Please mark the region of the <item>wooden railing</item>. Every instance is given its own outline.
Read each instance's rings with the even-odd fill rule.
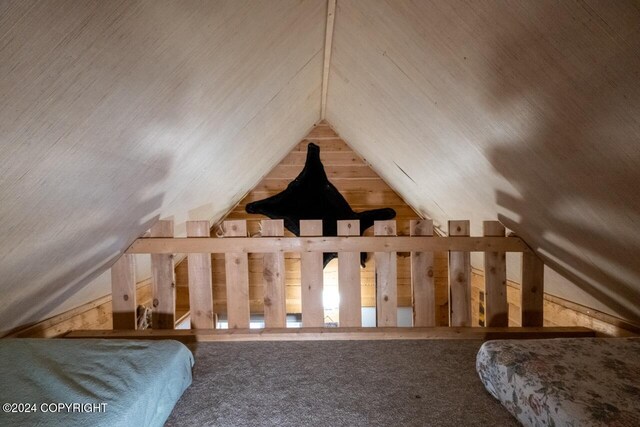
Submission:
[[[397,252],[411,252],[411,284],[413,299],[413,327],[436,327],[436,314],[433,273],[433,252],[449,251],[449,326],[472,326],[470,252],[485,252],[486,326],[508,326],[505,252],[522,252],[522,326],[542,326],[543,288],[543,263],[519,237],[506,237],[504,227],[497,221],[484,222],[483,237],[469,236],[470,221],[449,221],[448,237],[434,236],[432,222],[428,220],[410,221],[410,236],[396,236],[396,221],[380,221],[375,223],[373,237],[359,237],[359,222],[354,220],[338,221],[338,236],[322,236],[322,222],[315,220],[300,221],[301,237],[285,237],[282,220],[262,220],[262,237],[247,237],[246,220],[223,222],[224,238],[209,238],[209,221],[188,221],[186,238],[173,238],[173,221],[158,221],[151,230],[150,237],[137,239],[112,268],[113,308],[113,329],[135,329],[135,254],[151,254],[153,290],[153,328],[158,329],[173,329],[175,324],[175,301],[174,254],[187,254],[191,325],[193,329],[212,329],[216,327],[213,307],[211,253],[222,253],[225,259],[227,318],[229,328],[249,328],[250,317],[248,259],[248,253],[264,253],[264,322],[266,328],[286,328],[284,252],[300,252],[302,327],[324,327],[322,252],[338,252],[339,327],[362,327],[361,310],[360,252],[375,252],[375,262],[377,327],[397,326]]]

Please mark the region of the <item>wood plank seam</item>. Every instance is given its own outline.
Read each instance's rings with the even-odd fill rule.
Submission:
[[[336,7],[336,0],[327,0],[327,12],[325,36],[324,56],[322,81],[321,104],[321,115],[320,119],[324,120],[326,116],[326,111],[328,87],[329,74],[331,58]]]

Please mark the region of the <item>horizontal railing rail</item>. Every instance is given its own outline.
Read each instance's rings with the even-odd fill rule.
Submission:
[[[517,237],[430,237],[386,236],[366,237],[258,237],[199,238],[138,238],[125,253],[132,254],[164,254],[187,253],[224,253],[231,252],[254,253],[287,252],[400,252],[423,251],[427,252],[446,251],[487,252],[531,252],[526,243]]]
[[[150,237],[138,238],[112,268],[113,316],[115,329],[136,329],[135,274],[135,256],[141,254],[151,254],[153,306],[152,328],[157,329],[173,329],[176,321],[176,299],[175,254],[188,254],[188,274],[190,321],[193,329],[213,329],[217,326],[212,295],[225,300],[228,329],[249,329],[252,314],[250,292],[250,271],[261,283],[262,312],[266,329],[287,327],[287,305],[285,253],[299,253],[300,313],[303,328],[325,327],[323,253],[337,253],[339,304],[337,315],[339,328],[362,327],[362,283],[359,252],[373,253],[376,327],[398,327],[400,309],[398,295],[398,253],[410,253],[410,273],[412,325],[416,327],[433,327],[437,325],[434,273],[434,252],[447,252],[449,327],[472,327],[474,312],[480,309],[471,305],[470,252],[483,252],[485,256],[485,325],[495,327],[507,327],[509,311],[506,290],[506,252],[522,253],[521,326],[543,326],[543,286],[544,266],[541,259],[517,236],[506,236],[506,229],[498,221],[484,221],[483,236],[470,236],[470,221],[448,221],[448,237],[435,236],[431,220],[410,220],[410,236],[397,236],[396,221],[375,221],[374,236],[359,236],[359,220],[337,221],[337,236],[323,236],[323,223],[319,220],[300,220],[301,237],[284,237],[283,220],[261,220],[259,237],[247,237],[247,222],[243,220],[224,221],[220,237],[210,237],[209,221],[187,221],[187,238],[174,238],[173,221],[159,221],[151,228]],[[213,288],[213,272],[219,275],[224,270],[224,288]],[[212,269],[212,254],[224,254],[224,266]],[[251,264],[248,254],[264,254],[259,264]]]

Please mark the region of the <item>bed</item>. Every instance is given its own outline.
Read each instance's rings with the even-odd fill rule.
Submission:
[[[68,426],[162,426],[185,389],[191,384],[192,377],[193,355],[184,345],[176,341],[73,339],[2,339],[0,343],[0,399],[4,409],[0,413],[0,425],[25,426],[53,425]]]
[[[640,338],[560,338],[555,339],[513,341],[509,340],[489,341],[483,344],[477,355],[476,366],[478,373],[488,392],[496,398],[525,426],[640,426]]]

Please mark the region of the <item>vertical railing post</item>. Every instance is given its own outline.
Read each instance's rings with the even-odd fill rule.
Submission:
[[[362,324],[362,314],[360,268],[360,252],[338,252],[338,276],[340,300],[339,307],[339,327],[360,327]],[[360,230],[359,220],[340,220],[337,225],[338,236],[360,236]]]
[[[112,292],[112,313],[113,329],[136,329],[137,325],[136,308],[137,308],[136,297],[135,262],[135,255],[131,254],[123,254],[111,268]]]
[[[225,270],[227,297],[227,316],[229,329],[242,328],[249,328],[250,324],[249,278],[248,271],[248,254],[241,252],[227,252],[225,255]],[[223,222],[224,237],[247,237],[247,229],[246,220],[231,220]]]
[[[397,252],[375,252],[375,266],[376,288],[377,305],[376,310],[378,327],[393,327],[397,326],[398,307],[397,298]],[[396,236],[396,221],[391,220],[387,221],[374,221],[374,236]]]
[[[466,326],[472,326],[471,305],[470,262],[470,252],[449,251],[449,300],[450,325],[459,327]],[[449,237],[460,236],[470,236],[470,224],[468,220],[461,221],[449,221],[448,226]]]
[[[265,253],[263,260],[264,311],[265,328],[282,328],[286,327],[286,306],[285,283],[285,261],[283,252],[277,252],[273,253]],[[282,220],[261,220],[261,235],[264,237],[280,237],[284,236],[284,226]]]
[[[323,254],[320,252],[303,252],[300,254],[301,260],[301,300],[302,322],[302,327],[320,327],[324,326],[323,285]],[[322,236],[323,230],[323,225],[322,220],[300,220],[300,237],[311,237]]]
[[[508,326],[508,311],[506,273],[506,256],[505,252],[484,252],[484,259],[485,287],[485,312],[486,326],[491,327],[504,327]],[[505,228],[499,221],[483,221],[483,235],[487,237],[505,237]]]
[[[522,258],[522,293],[521,297],[522,317],[521,326],[526,327],[535,327],[543,326],[544,282],[544,265],[542,261],[535,252],[531,250],[523,253]]]
[[[211,329],[215,328],[215,317],[213,309],[212,272],[211,254],[207,253],[188,253],[188,279],[191,329]],[[187,221],[186,225],[188,237],[210,237],[210,226],[209,221]]]
[[[175,320],[176,302],[175,295],[176,291],[175,287],[174,254],[151,254],[152,284],[153,309],[152,314],[152,328],[157,329],[174,329],[175,325]],[[174,227],[173,220],[158,220],[152,227],[150,231],[150,237],[174,237]]]
[[[413,308],[413,325],[417,327],[432,327],[436,326],[436,309],[433,264],[434,257],[433,252],[411,252],[411,276]],[[410,232],[411,236],[433,236],[433,224],[432,220],[412,220],[410,223]]]

